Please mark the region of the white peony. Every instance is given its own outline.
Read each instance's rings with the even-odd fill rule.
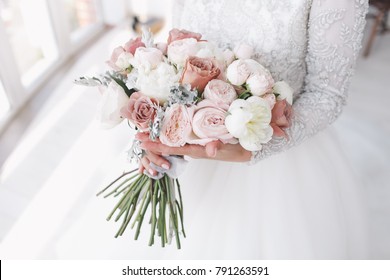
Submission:
[[[189,56],[195,56],[199,49],[198,41],[196,39],[192,38],[185,38],[187,39],[178,40],[171,43],[168,46],[167,54],[170,61],[175,64],[180,68],[184,67],[186,61]]]
[[[179,82],[180,76],[176,71],[175,67],[167,63],[162,62],[153,70],[149,72],[141,71],[138,72],[138,76],[136,82],[136,87],[145,95],[149,97],[158,99],[160,102],[164,103],[167,99],[170,93],[170,88]]]
[[[228,111],[228,115],[225,120],[225,124],[229,132],[235,137],[239,139],[239,142],[243,148],[249,151],[256,151],[261,150],[263,144],[264,144],[271,140],[274,131],[270,125],[271,117],[271,110],[267,101],[260,97],[252,96],[246,100],[240,99],[235,100],[230,106]]]
[[[293,94],[294,90],[291,88],[289,84],[283,81],[278,81],[280,82],[276,82],[273,87],[273,92],[278,95],[277,98],[277,100],[281,100],[286,99],[287,103],[288,102],[291,106],[293,102]]]
[[[229,80],[231,84],[238,86],[240,86],[244,84],[251,73],[249,67],[245,62],[246,61],[238,59],[240,60],[236,60],[228,66],[226,74],[227,79]]]
[[[254,51],[253,47],[249,45],[245,44],[240,44],[236,46],[233,51],[234,53],[236,58],[241,59],[248,59],[253,55]]]
[[[123,119],[121,115],[120,111],[122,107],[126,106],[127,102],[128,102],[129,98],[126,94],[123,88],[114,81],[112,81],[107,88],[100,88],[102,95],[101,99],[98,105],[96,118],[100,123],[100,127],[107,129],[112,128],[120,123]]]
[[[156,48],[152,48],[138,47],[135,52],[133,61],[133,65],[137,68],[141,69],[146,72],[148,72],[156,68],[163,60],[163,54],[160,50]]]

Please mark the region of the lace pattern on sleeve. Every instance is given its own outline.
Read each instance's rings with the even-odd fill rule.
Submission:
[[[368,4],[366,0],[313,0],[311,8],[308,29],[308,50],[306,58],[307,70],[303,92],[299,94],[293,105],[294,113],[292,125],[287,131],[288,138],[274,138],[268,143],[264,145],[262,150],[252,154],[251,165],[262,159],[290,148],[298,144],[334,122],[341,113],[347,97],[350,79],[353,74],[356,60],[361,46],[361,41],[365,24],[365,16],[368,9]]]

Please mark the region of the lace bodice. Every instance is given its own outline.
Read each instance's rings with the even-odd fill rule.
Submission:
[[[255,47],[256,59],[270,70],[276,80],[286,80],[294,88],[294,115],[292,125],[287,131],[288,138],[274,138],[258,152],[253,153],[252,163],[272,154],[285,150],[301,142],[324,128],[338,117],[346,100],[350,80],[361,44],[362,35],[365,23],[365,17],[368,7],[368,0],[282,0],[174,0],[174,26],[202,33],[206,39],[213,40],[225,46],[233,46],[243,41]]]

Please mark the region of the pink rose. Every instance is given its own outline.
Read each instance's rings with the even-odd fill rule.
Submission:
[[[168,146],[173,147],[178,147],[183,146],[187,143],[192,133],[192,120],[194,111],[194,107],[187,107],[181,104],[175,104],[166,109],[165,115],[163,120],[159,138],[162,143]]]
[[[132,39],[127,42],[124,47],[125,51],[131,53],[133,55],[138,47],[145,47],[145,45],[142,41],[141,37],[137,37],[136,39]]]
[[[233,86],[230,84],[221,80],[214,79],[209,82],[208,83],[205,88],[203,94],[205,99],[213,100],[214,101],[218,104],[220,103],[230,105],[236,98],[237,100],[237,94]]]
[[[283,130],[283,128],[287,128],[291,126],[291,120],[293,111],[292,110],[292,106],[284,99],[285,100],[277,101],[276,103],[272,110],[272,115],[271,122],[270,124],[274,131],[273,135],[275,135],[279,137],[286,137],[287,139],[287,135]]]
[[[121,115],[129,120],[136,125],[139,129],[143,131],[148,130],[150,124],[153,120],[156,114],[156,110],[155,106],[158,105],[158,101],[156,99],[147,97],[139,92],[134,92],[130,97],[128,102],[126,106],[121,109]]]
[[[191,144],[205,145],[212,141],[219,140],[224,143],[230,143],[234,144],[238,143],[236,139],[229,133],[225,125],[225,120],[229,106],[225,104],[217,104],[210,100],[205,99],[198,104],[192,122],[192,127],[194,134],[200,139],[192,139],[188,142]]]
[[[202,92],[209,81],[216,78],[220,75],[220,69],[216,65],[213,59],[209,58],[188,57],[180,82],[183,84],[190,84],[193,89],[196,88],[200,92]]]
[[[198,41],[201,39],[202,35],[198,33],[188,31],[183,29],[181,30],[174,28],[169,33],[168,42],[167,40],[168,45],[174,41],[190,38],[193,38],[197,40]]]

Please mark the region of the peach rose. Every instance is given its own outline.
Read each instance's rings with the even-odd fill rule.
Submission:
[[[150,124],[153,120],[155,116],[156,112],[155,105],[158,105],[158,101],[156,99],[148,97],[139,92],[134,92],[130,97],[128,102],[126,106],[121,109],[121,115],[129,120],[138,127],[142,131],[148,130]]]
[[[214,101],[219,104],[220,103],[229,105],[237,98],[237,94],[233,86],[230,84],[221,80],[214,79],[209,82],[208,83],[205,88],[203,94],[205,99],[213,100]]]
[[[189,31],[183,29],[181,30],[174,28],[169,33],[168,42],[167,40],[168,45],[174,41],[190,38],[193,38],[197,40],[198,41],[200,40],[202,36],[201,34]]]
[[[191,144],[205,145],[212,141],[219,140],[225,143],[238,143],[237,139],[234,138],[228,131],[225,125],[225,120],[229,106],[225,104],[217,104],[210,100],[206,99],[198,103],[196,111],[193,118],[192,124],[193,132],[200,139],[192,139],[188,142]]]
[[[220,75],[221,71],[216,65],[213,59],[209,58],[189,57],[186,62],[184,70],[182,74],[180,82],[183,84],[190,84],[193,90],[196,88],[199,92],[203,92],[204,89],[208,82],[216,78]]]
[[[187,107],[181,104],[174,104],[166,110],[163,120],[159,138],[162,143],[168,146],[174,147],[178,147],[183,146],[187,143],[191,136],[192,132],[192,120],[194,112],[194,107]]]
[[[273,135],[280,137],[286,137],[287,139],[287,134],[282,129],[287,128],[291,126],[291,120],[293,111],[292,110],[292,106],[284,99],[285,100],[277,101],[272,110],[272,115],[271,122],[270,124],[274,131]]]
[[[131,53],[133,55],[138,47],[146,47],[144,43],[142,41],[141,37],[137,37],[136,39],[132,39],[127,42],[124,47],[125,51]]]

